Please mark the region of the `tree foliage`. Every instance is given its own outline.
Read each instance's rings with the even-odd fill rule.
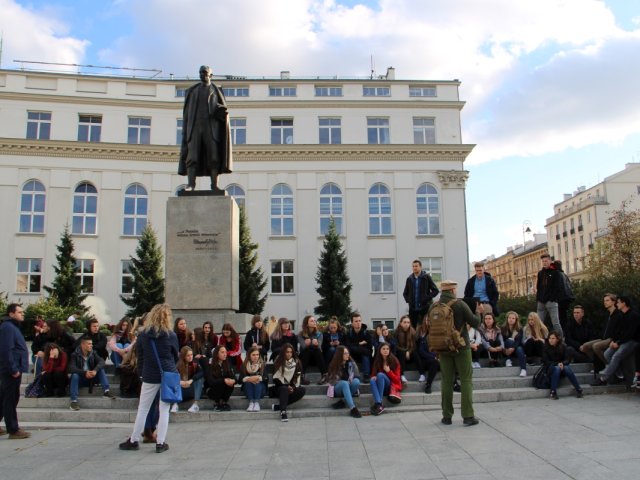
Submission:
[[[267,299],[267,294],[261,295],[267,285],[267,281],[261,267],[257,266],[258,255],[257,254],[258,244],[252,242],[250,230],[247,220],[244,206],[240,206],[239,235],[239,312],[251,314],[261,314]]]
[[[350,293],[352,288],[347,271],[347,258],[333,220],[331,221],[323,242],[323,250],[320,256],[318,269],[315,277],[317,285],[316,291],[320,297],[318,305],[314,310],[321,320],[325,320],[334,315],[338,317],[343,324],[348,322],[351,311]]]

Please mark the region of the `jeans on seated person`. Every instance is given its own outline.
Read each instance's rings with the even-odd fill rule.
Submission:
[[[112,362],[116,368],[118,368],[122,362],[123,358],[120,354],[115,351],[112,351],[110,357]],[[127,344],[115,343],[118,348],[122,349],[126,348],[129,344]]]
[[[509,358],[509,359],[515,356],[518,358],[518,364],[521,369],[526,369],[526,356],[524,350],[522,346],[515,347],[515,341],[510,338],[504,340],[504,345],[505,349],[515,348],[514,352],[508,356],[505,353],[505,357]]]
[[[200,378],[193,381],[191,385],[187,388],[182,388],[182,395],[183,401],[191,400],[198,401],[200,400],[204,384],[204,378]]]
[[[550,381],[551,385],[550,387],[551,391],[557,391],[559,381],[562,375],[566,376],[569,380],[576,390],[582,390],[574,373],[569,365],[564,365],[562,369],[557,365],[549,366]]]
[[[34,376],[36,377],[40,375],[42,371],[42,367],[43,359],[40,357],[36,356],[35,358],[34,365]]]
[[[77,401],[78,396],[79,387],[84,386],[89,386],[92,381],[79,374],[75,373],[71,374],[70,381],[70,397],[71,401]],[[95,380],[100,383],[103,388],[103,392],[109,390],[109,384],[104,369],[100,369],[97,373],[93,380]]]
[[[601,377],[606,380],[617,372],[620,367],[623,360],[630,355],[634,354],[635,349],[638,344],[635,340],[630,340],[620,345],[616,350],[610,347],[604,352],[604,356],[607,362],[607,366],[600,373]]]
[[[388,376],[383,372],[378,372],[375,377],[372,377],[370,384],[372,394],[374,398],[375,403],[382,403],[383,396],[389,393],[390,389],[391,382]]]
[[[334,388],[334,393],[335,397],[343,397],[349,409],[352,409],[356,406],[353,400],[353,396],[358,390],[360,385],[360,381],[358,378],[354,378],[350,383],[345,380],[341,380],[337,382]]]
[[[253,383],[249,382],[243,382],[242,389],[244,390],[245,394],[250,402],[255,402],[259,400],[264,396],[266,392],[266,388],[264,382]]]

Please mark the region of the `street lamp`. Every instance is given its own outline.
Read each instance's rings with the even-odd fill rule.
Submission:
[[[528,220],[524,220],[522,225],[523,245],[523,257],[525,265],[525,295],[527,296],[529,295],[528,278],[528,264],[527,259],[525,254],[526,250],[526,243],[525,234],[529,233],[530,235],[531,231],[530,225],[532,224]]]

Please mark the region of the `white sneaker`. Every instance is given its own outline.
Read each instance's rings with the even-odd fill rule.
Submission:
[[[199,407],[197,403],[194,403],[188,410],[189,413],[198,413],[199,411]]]
[[[246,410],[246,411],[251,412],[255,411],[254,410],[254,402],[250,402]]]
[[[405,376],[403,374],[401,377],[401,382],[404,384],[408,383],[408,382]]]
[[[179,411],[177,403],[173,403],[171,408],[170,411],[172,413],[177,413]]]
[[[420,382],[425,382],[426,380],[426,378],[424,374],[420,375],[420,376],[418,380]]]
[[[255,412],[259,412],[261,409],[260,404],[257,402],[254,403],[253,411]]]
[[[472,365],[473,368],[476,369],[481,368],[481,366],[479,362],[473,362]]]
[[[506,362],[506,367],[512,367],[512,363],[511,359],[507,359]]]
[[[527,370],[525,369],[521,369],[519,376],[522,377],[526,377],[527,375]]]

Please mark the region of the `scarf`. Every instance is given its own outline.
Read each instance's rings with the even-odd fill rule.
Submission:
[[[299,386],[300,379],[300,375],[296,375],[297,369],[297,364],[296,360],[292,357],[291,359],[285,361],[283,367],[275,371],[273,375],[274,380],[276,379],[280,380],[284,384],[291,384],[295,376],[295,386]]]

